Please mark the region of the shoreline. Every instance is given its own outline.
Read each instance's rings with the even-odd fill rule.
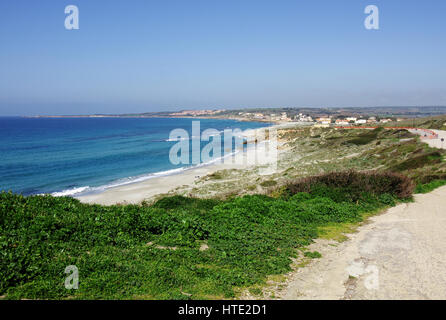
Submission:
[[[79,200],[83,203],[105,205],[128,204],[138,204],[145,200],[151,199],[159,195],[165,194],[183,186],[190,186],[202,178],[221,170],[242,169],[246,169],[256,165],[249,165],[246,160],[255,158],[256,150],[266,141],[260,141],[255,148],[249,148],[244,151],[236,150],[235,153],[219,159],[207,164],[200,164],[194,167],[189,167],[179,172],[175,172],[167,175],[151,177],[143,181],[131,182],[127,184],[110,188],[98,193],[87,194],[77,196],[72,197]],[[255,137],[262,131],[273,128],[278,129],[284,125],[276,124],[271,126],[254,129],[248,129],[243,132],[243,136],[248,139]]]
[[[155,115],[151,116],[134,116],[102,115],[49,115],[41,116],[37,116],[17,116],[21,118],[36,119],[46,118],[51,119],[59,119],[82,118],[90,118],[94,119],[101,118],[107,118],[120,119],[118,118],[143,119],[159,118],[166,119],[191,119],[204,120],[208,119],[225,120],[231,120],[243,122],[269,123],[272,125],[287,123],[294,123],[280,120],[273,120],[255,119],[239,117],[233,116],[235,117],[210,116],[204,117],[206,116],[159,116]]]

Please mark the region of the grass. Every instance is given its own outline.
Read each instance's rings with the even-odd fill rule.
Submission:
[[[357,137],[350,140],[345,141],[344,143],[349,144],[361,145],[365,145],[368,144],[377,139],[378,135],[382,130],[382,128],[376,128],[378,129],[370,130],[370,131],[359,134]]]
[[[343,242],[349,239],[347,235],[353,233],[357,232],[358,228],[362,225],[366,223],[370,217],[374,216],[383,212],[388,208],[396,204],[397,203],[393,203],[384,207],[377,208],[376,210],[370,210],[366,213],[362,215],[362,220],[358,222],[331,223],[323,226],[318,227],[318,232],[319,238],[327,240],[333,240],[339,242]],[[400,200],[402,202],[409,202],[414,200],[411,197],[410,199]]]
[[[265,188],[272,187],[277,185],[277,181],[273,180],[268,180],[261,182],[260,185]]]
[[[318,252],[316,251],[312,252],[308,251],[304,253],[304,256],[312,259],[317,259],[322,257],[322,255]]]
[[[356,231],[360,223],[338,223],[336,224],[329,224],[325,226],[318,228],[318,232],[319,238],[329,240],[334,240],[338,242],[343,242],[349,239],[346,235],[352,233]]]
[[[207,177],[210,179],[213,179],[218,180],[223,179],[223,175],[222,172],[215,172],[211,174],[210,173]]]
[[[430,117],[422,118],[418,118],[410,119],[399,122],[391,122],[384,125],[386,126],[412,127],[431,129],[435,129],[446,130],[446,117],[445,115],[441,115],[439,116]]]
[[[446,185],[446,180],[434,180],[430,182],[425,184],[418,184],[415,189],[415,193],[419,193],[423,194],[428,193],[442,186]]]
[[[283,275],[291,270],[292,258],[297,257],[297,249],[304,248],[320,235],[321,228],[338,224],[360,222],[369,214],[399,201],[397,196],[374,189],[358,192],[353,199],[349,190],[341,185],[320,186],[308,192],[285,193],[272,197],[264,195],[250,195],[223,200],[189,198],[177,196],[163,198],[151,205],[139,206],[135,205],[105,206],[83,204],[74,199],[45,196],[25,197],[9,193],[0,193],[0,295],[5,295],[7,299],[129,299],[133,298],[168,299],[190,299],[235,298],[240,289],[261,286],[272,276]],[[65,269],[67,265],[75,265],[79,268],[80,280],[78,291],[64,289]],[[207,249],[200,250],[204,242]],[[316,253],[310,255],[317,258]]]

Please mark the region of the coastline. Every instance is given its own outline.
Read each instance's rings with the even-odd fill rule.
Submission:
[[[281,124],[286,122],[279,120],[273,120],[257,119],[240,117],[232,116],[227,117],[223,116],[185,116],[155,115],[146,116],[140,115],[37,115],[35,116],[21,116],[24,118],[30,118],[28,119],[37,118],[61,119],[66,118],[104,118],[117,118],[146,119],[154,118],[175,119],[191,119],[204,120],[208,119],[223,120],[231,120],[243,122],[258,122],[269,123],[273,125]]]
[[[246,169],[256,165],[251,165],[247,164],[247,159],[255,157],[256,150],[265,141],[259,141],[257,148],[249,148],[245,151],[241,151],[237,152],[230,157],[217,160],[213,163],[205,164],[201,164],[195,167],[188,168],[182,171],[158,177],[156,176],[143,181],[131,183],[120,186],[113,187],[98,193],[75,196],[73,197],[84,203],[105,205],[128,204],[138,204],[145,200],[149,200],[159,195],[168,193],[183,186],[190,186],[202,178],[221,170],[242,169]],[[243,132],[244,137],[248,139],[252,139],[258,135],[264,130],[273,128],[276,129],[281,128],[285,125],[276,124],[271,126],[254,129],[249,129]]]

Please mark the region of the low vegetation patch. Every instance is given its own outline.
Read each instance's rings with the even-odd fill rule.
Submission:
[[[213,179],[218,180],[223,179],[223,174],[220,172],[215,172],[211,174],[210,174],[207,176],[209,179]]]
[[[355,138],[346,141],[345,143],[349,144],[347,143],[358,145],[365,145],[370,143],[376,139],[377,139],[379,132],[380,132],[384,129],[380,128],[376,128],[378,129],[371,130],[368,132],[362,133]]]
[[[266,188],[275,186],[277,185],[277,181],[273,180],[267,180],[260,183],[261,186]]]
[[[294,183],[288,184],[287,189],[289,193],[294,194],[300,192],[306,192],[317,195],[324,195],[324,192],[329,192],[331,197],[336,198],[341,201],[357,201],[361,199],[363,194],[384,195],[386,194],[403,199],[410,198],[415,187],[414,183],[410,179],[403,175],[390,172],[381,172],[371,171],[367,172],[347,171],[340,172],[332,172],[325,174],[304,178]]]
[[[435,129],[446,130],[446,116],[444,115],[440,115],[440,116],[417,118],[407,120],[400,122],[391,122],[384,125],[386,126],[390,126],[411,127],[424,128],[431,129]]]
[[[446,180],[435,180],[425,184],[418,184],[415,190],[415,193],[428,193],[442,186],[446,185]]]
[[[313,252],[308,251],[304,253],[304,256],[307,257],[314,259],[321,258],[322,256],[319,252],[315,251]]]
[[[423,167],[429,165],[441,163],[443,158],[442,155],[443,154],[439,151],[433,151],[431,152],[419,155],[409,159],[403,161],[392,167],[391,169],[399,172]]]

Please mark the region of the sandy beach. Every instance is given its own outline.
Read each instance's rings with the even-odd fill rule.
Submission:
[[[173,174],[164,176],[154,177],[144,181],[116,187],[105,190],[104,192],[75,197],[84,203],[107,205],[122,204],[137,204],[161,194],[165,194],[179,187],[192,185],[201,178],[221,170],[230,169],[246,169],[259,163],[263,164],[267,164],[269,160],[263,157],[264,153],[265,143],[269,141],[262,138],[266,129],[272,130],[292,125],[290,124],[277,124],[270,127],[246,130],[243,135],[251,146],[247,148],[244,152],[239,150],[234,156],[225,158],[224,160],[209,164],[195,167]],[[255,159],[256,164],[253,164],[253,159]],[[258,139],[257,143],[253,142]]]

